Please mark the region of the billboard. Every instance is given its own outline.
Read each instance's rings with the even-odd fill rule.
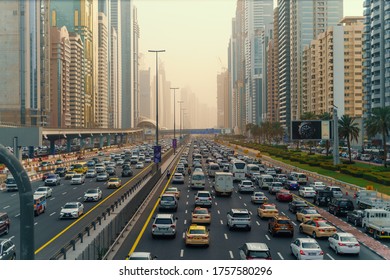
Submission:
[[[327,120],[328,121],[314,120],[306,120],[302,121],[292,121],[291,130],[291,139],[294,140],[330,140],[332,135],[331,134],[331,121]]]

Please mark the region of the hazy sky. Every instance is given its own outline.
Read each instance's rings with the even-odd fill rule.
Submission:
[[[148,53],[148,49],[165,49],[166,53],[159,53],[159,59],[165,66],[167,80],[171,81],[171,86],[180,88],[189,87],[201,100],[207,100],[211,106],[216,108],[216,77],[223,67],[227,67],[227,49],[231,31],[231,20],[235,16],[236,0],[135,0],[133,4],[137,7],[138,15],[138,21],[140,28],[140,40],[139,46],[142,56],[141,69],[151,68],[154,76],[155,70],[155,53]],[[363,12],[363,0],[344,0],[344,16],[361,16]],[[213,120],[217,119],[213,115]]]

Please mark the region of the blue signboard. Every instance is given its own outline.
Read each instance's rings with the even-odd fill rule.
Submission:
[[[161,146],[154,146],[154,163],[160,163],[161,161]]]
[[[177,147],[177,139],[175,138],[176,139],[172,139],[172,146],[175,150]]]

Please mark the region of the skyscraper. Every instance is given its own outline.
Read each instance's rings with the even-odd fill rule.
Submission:
[[[99,11],[98,18],[98,63],[97,67],[98,77],[96,105],[95,115],[96,123],[96,127],[101,128],[108,128],[109,116],[108,110],[109,106],[108,96],[109,84],[109,59],[108,52],[109,44],[108,23],[108,19],[105,13]]]
[[[149,68],[146,70],[140,70],[139,74],[140,98],[139,96],[140,108],[140,116],[142,117],[151,118],[151,69]]]

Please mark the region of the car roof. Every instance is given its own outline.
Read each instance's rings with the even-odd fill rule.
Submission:
[[[202,229],[206,230],[206,226],[202,225],[195,224],[191,224],[189,228],[190,229]]]
[[[352,234],[347,232],[338,232],[336,233],[340,236],[347,237],[356,237]]]
[[[261,250],[269,250],[269,248],[267,244],[265,243],[249,242],[247,243],[245,243],[248,249],[248,250],[252,250],[256,251]]]
[[[162,214],[160,213],[156,215],[156,219],[159,218],[173,218],[173,214]]]
[[[149,252],[133,252],[130,256],[130,258],[135,257],[148,257],[152,254]]]
[[[231,209],[232,212],[239,213],[248,213],[249,212],[248,209],[240,208],[235,208]]]

